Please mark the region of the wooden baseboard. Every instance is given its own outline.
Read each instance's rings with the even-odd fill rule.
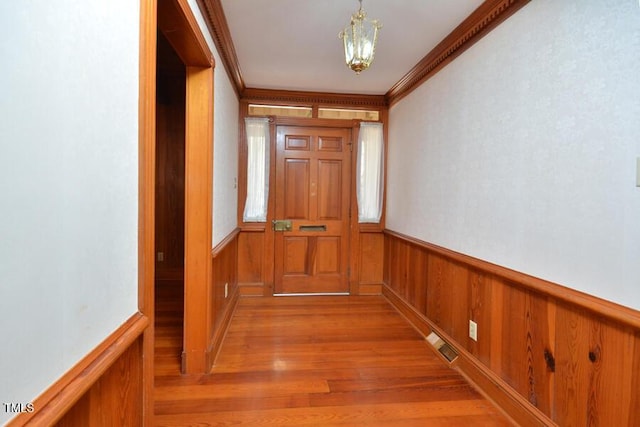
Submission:
[[[57,381],[53,384],[37,398],[33,402],[35,411],[30,413],[26,412],[22,413],[10,421],[6,426],[15,427],[29,425],[52,425],[62,418],[74,405],[101,377],[118,359],[143,333],[149,324],[149,319],[141,313],[136,313],[103,341]]]
[[[439,328],[412,306],[407,303],[391,289],[383,285],[383,294],[392,305],[425,337],[433,331],[456,350],[458,357],[452,367],[457,370],[479,391],[505,413],[516,425],[525,427],[544,426],[556,426],[554,422],[527,401],[488,368],[482,364],[447,334]]]
[[[264,283],[261,282],[257,283],[239,283],[238,285],[239,289],[239,293],[241,297],[260,297],[264,296],[265,288]]]
[[[362,284],[362,283],[358,285],[359,290],[358,294],[361,295],[382,295],[382,289],[383,285],[381,284]]]
[[[231,321],[239,300],[240,294],[238,287],[234,287],[232,293],[229,298],[229,301],[224,310],[219,325],[215,330],[208,349],[207,352],[207,365],[209,372],[213,367],[221,348],[222,343],[230,325]]]

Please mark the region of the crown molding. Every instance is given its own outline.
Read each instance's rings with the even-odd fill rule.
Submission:
[[[242,92],[241,99],[247,102],[265,102],[290,105],[295,104],[303,106],[321,105],[331,105],[361,107],[365,107],[369,108],[376,107],[382,108],[386,107],[386,101],[384,95],[367,95],[319,92],[293,91],[251,88],[247,88]]]
[[[234,87],[239,97],[245,88],[237,56],[223,8],[220,0],[197,0],[198,5],[204,17],[217,49],[225,68],[231,79]]]
[[[239,97],[248,102],[267,102],[309,105],[313,104],[379,107],[390,106],[406,96],[505,20],[532,0],[487,0],[483,3],[431,51],[383,96],[371,95],[343,94],[246,88],[241,72],[235,49],[220,0],[197,0],[198,4],[213,38],[218,51]]]
[[[493,29],[528,3],[531,0],[486,0],[468,17],[446,37],[385,94],[388,105],[392,105],[410,93],[426,80],[434,75]]]

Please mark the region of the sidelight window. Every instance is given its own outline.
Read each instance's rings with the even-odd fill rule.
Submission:
[[[269,121],[265,118],[246,118],[245,123],[247,146],[247,195],[243,217],[244,222],[266,222],[269,184],[269,152],[270,154]]]
[[[384,174],[383,161],[384,148],[383,139],[383,127],[382,123],[361,122],[358,141],[357,178],[357,190],[358,218],[360,223],[379,223],[382,215]]]

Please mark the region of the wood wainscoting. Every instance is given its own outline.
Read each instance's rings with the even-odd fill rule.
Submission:
[[[238,271],[239,291],[241,296],[267,296],[272,295],[273,272],[269,280],[269,273],[265,271],[265,230],[243,230],[240,234],[238,240]],[[265,286],[265,283],[270,283],[270,285]]]
[[[460,353],[455,366],[521,425],[630,426],[640,425],[640,312],[552,283],[504,268],[390,231],[385,231],[384,295],[425,335],[434,330]],[[469,320],[477,322],[477,342],[469,338]]]
[[[239,297],[237,274],[238,268],[238,239],[240,230],[237,228],[231,233],[213,249],[211,258],[212,266],[210,313],[210,339],[207,353],[209,358],[207,365],[209,371],[214,363],[229,325]]]
[[[373,227],[365,228],[353,227],[350,252],[350,295],[378,295],[382,294],[384,234]],[[273,257],[273,242],[269,245],[264,242],[269,239],[264,230],[254,229],[250,229],[241,231],[238,238],[238,272],[239,292],[241,296],[273,296],[273,265],[264,260]],[[270,251],[266,256],[265,251]]]
[[[120,426],[139,426],[143,424],[143,333],[149,325],[149,318],[137,312],[49,388],[33,402],[34,412],[23,412],[8,423],[6,427],[29,426]]]

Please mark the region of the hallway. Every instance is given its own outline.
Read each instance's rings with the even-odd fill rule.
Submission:
[[[163,286],[158,289],[156,326],[155,399],[156,426],[212,426],[237,425],[260,426],[425,426],[504,426],[510,424],[497,410],[431,351],[427,343],[383,297],[315,297],[241,298],[211,375],[184,376],[178,375],[181,347],[181,286]]]

